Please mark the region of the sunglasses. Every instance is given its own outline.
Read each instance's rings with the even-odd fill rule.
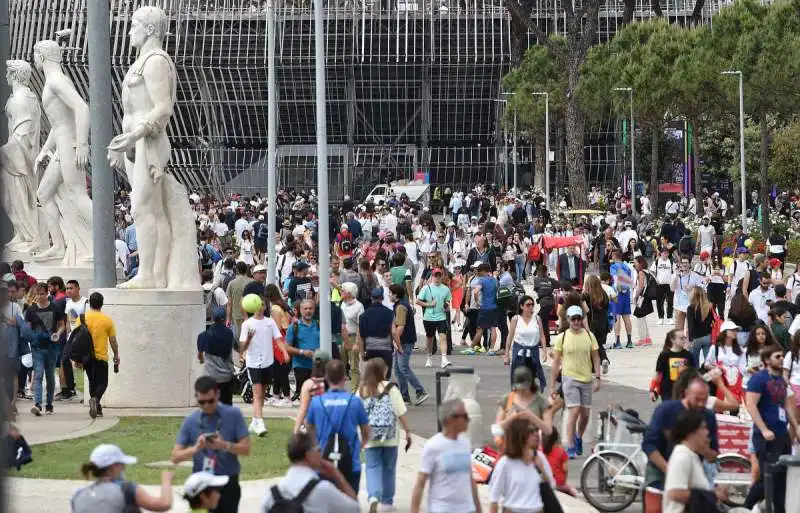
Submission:
[[[570,317],[570,321],[582,321],[583,317],[581,316],[572,316],[574,317]]]
[[[211,405],[217,402],[217,401],[216,397],[211,399],[197,399],[197,404],[201,406],[210,405]]]

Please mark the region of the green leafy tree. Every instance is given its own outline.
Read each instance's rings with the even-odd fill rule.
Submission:
[[[771,155],[769,167],[769,176],[770,182],[783,189],[792,190],[796,189],[800,183],[800,121],[794,119],[792,123],[775,131],[770,149]]]

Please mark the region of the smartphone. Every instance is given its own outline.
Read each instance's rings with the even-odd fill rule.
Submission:
[[[215,433],[206,433],[205,436],[206,440],[212,442],[216,441],[217,437],[218,439],[218,434],[214,432]]]
[[[412,444],[411,439],[407,439],[405,447],[405,452],[408,452]]]

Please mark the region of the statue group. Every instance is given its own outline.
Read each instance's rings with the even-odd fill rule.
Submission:
[[[43,73],[45,80],[41,95],[41,106],[30,86],[32,67],[26,61],[9,61],[7,79],[13,91],[5,107],[9,128],[9,140],[0,150],[0,169],[3,185],[2,200],[15,234],[6,246],[7,250],[29,254],[32,261],[60,261],[65,267],[92,263],[92,206],[87,190],[87,167],[89,159],[89,108],[61,66],[61,48],[56,41],[45,40],[34,45],[34,66]],[[139,256],[139,271],[135,278],[118,286],[124,288],[186,289],[198,287],[194,221],[185,188],[166,171],[171,149],[166,130],[176,99],[177,76],[173,61],[163,48],[170,20],[160,8],[140,7],[133,15],[129,36],[131,44],[140,53],[122,83],[122,133],[113,138],[108,148],[108,160],[112,167],[126,174],[131,187],[131,213],[136,226]],[[48,135],[40,149],[40,123],[42,110],[51,126]],[[112,172],[108,168],[93,172]]]

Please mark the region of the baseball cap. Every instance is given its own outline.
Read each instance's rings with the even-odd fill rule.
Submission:
[[[212,310],[211,315],[211,316],[214,321],[227,319],[226,318],[227,316],[225,308],[217,306]]]
[[[341,224],[340,228],[341,230],[345,230],[348,229],[348,225],[346,224]]]
[[[384,296],[384,292],[382,287],[375,287],[371,292],[371,297],[374,298],[383,298]]]
[[[440,268],[435,268],[432,270],[432,274],[443,274],[443,270]]]
[[[303,261],[296,261],[293,266],[295,270],[300,271],[310,268],[309,264]]]
[[[210,488],[219,488],[224,486],[229,482],[229,477],[224,475],[217,475],[207,472],[197,472],[190,475],[184,484],[184,498],[194,498],[201,494],[204,491]]]
[[[736,251],[741,254],[745,254],[749,253],[749,249],[745,247],[738,247]]]
[[[741,330],[741,328],[735,323],[733,321],[727,320],[728,321],[724,321],[720,327],[720,331],[735,330]]]
[[[265,272],[267,271],[267,269],[264,265],[258,264],[259,265],[255,265],[252,269],[252,273]]]
[[[523,389],[530,388],[533,382],[533,375],[530,369],[524,366],[520,366],[515,369],[512,375],[512,389]]]
[[[573,305],[567,309],[567,318],[571,318],[577,316],[583,317],[584,315],[583,309],[579,306],[577,305]]]
[[[330,361],[331,357],[329,353],[323,350],[319,349],[313,353],[313,361],[316,363],[326,363]]]
[[[481,261],[477,260],[472,264],[471,268],[476,269],[478,269],[482,263]]]
[[[701,259],[704,259],[709,258],[710,254],[708,251],[702,251],[699,256],[700,256]]]
[[[100,444],[92,451],[89,461],[101,469],[107,468],[115,464],[123,464],[128,465],[137,463],[137,458],[124,454],[122,450],[117,446],[112,444]]]

